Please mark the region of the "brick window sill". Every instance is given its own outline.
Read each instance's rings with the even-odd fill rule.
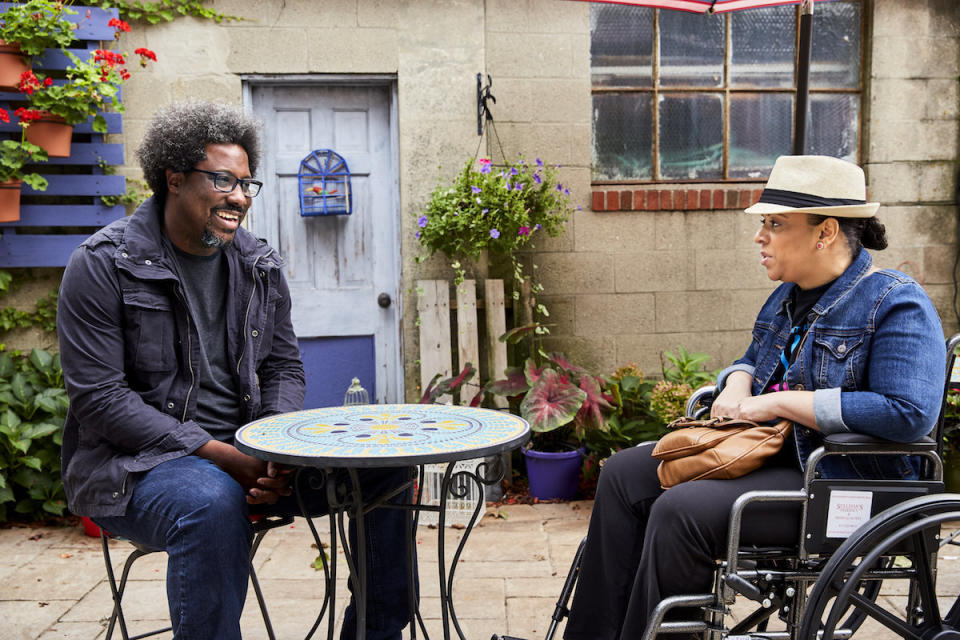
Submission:
[[[631,211],[744,209],[758,201],[763,188],[743,185],[748,188],[715,187],[685,188],[680,187],[668,188],[595,188],[592,192],[592,210],[599,212]]]

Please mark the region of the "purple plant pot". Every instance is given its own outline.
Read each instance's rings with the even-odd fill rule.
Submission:
[[[574,498],[577,492],[579,475],[584,449],[580,448],[575,450],[560,452],[545,452],[527,449],[522,451],[525,456],[530,495],[541,500],[554,499],[560,499],[569,500]]]

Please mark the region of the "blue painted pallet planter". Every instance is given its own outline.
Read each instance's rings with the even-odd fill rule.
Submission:
[[[71,253],[92,231],[125,216],[125,206],[104,206],[99,196],[122,195],[126,190],[124,176],[103,174],[100,164],[116,165],[124,162],[123,144],[104,143],[104,136],[93,132],[91,120],[74,127],[74,137],[69,158],[53,158],[50,162],[35,165],[33,170],[49,180],[48,190],[41,192],[33,191],[27,184],[22,187],[21,218],[19,222],[0,224],[0,267],[53,267],[66,265]],[[93,50],[114,39],[114,29],[106,25],[110,19],[118,15],[117,11],[83,7],[72,7],[78,13],[67,18],[79,25],[70,51],[82,59],[88,58]],[[60,50],[51,50],[34,60],[34,68],[41,71],[64,70],[70,61]],[[22,94],[14,92],[0,92],[0,105],[11,111],[24,103]],[[121,133],[123,129],[121,113],[104,113],[109,133]],[[16,123],[0,124],[0,138],[20,137],[21,129]],[[0,3],[0,12],[5,10],[11,3]],[[89,233],[78,233],[78,228]]]

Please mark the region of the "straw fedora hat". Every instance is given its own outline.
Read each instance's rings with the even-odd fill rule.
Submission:
[[[880,203],[867,203],[864,171],[855,164],[829,156],[804,155],[782,156],[777,159],[758,202],[744,211],[751,214],[768,214],[788,212],[801,212],[848,218],[870,218],[876,214]]]

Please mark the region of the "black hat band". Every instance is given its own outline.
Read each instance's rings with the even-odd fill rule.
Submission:
[[[866,200],[838,198],[827,198],[799,192],[778,189],[764,188],[758,202],[798,208],[829,207],[851,205],[866,205]]]

